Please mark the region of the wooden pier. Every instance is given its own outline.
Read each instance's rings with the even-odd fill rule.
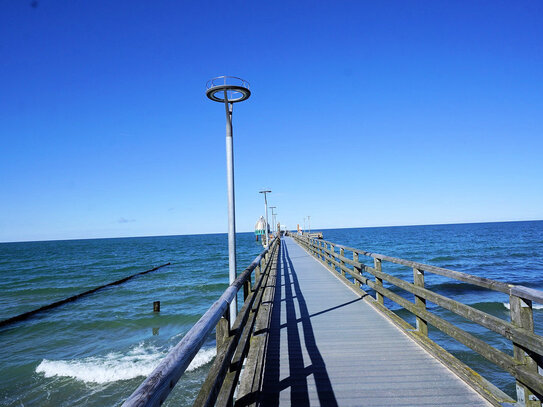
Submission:
[[[263,405],[382,406],[402,405],[419,406],[485,406],[490,405],[483,398],[406,335],[388,319],[365,301],[298,245],[288,236],[282,243],[277,282],[277,290],[273,306],[273,312],[268,349],[266,356],[262,397]]]
[[[533,327],[532,301],[543,303],[543,292],[436,267],[367,252],[304,236],[292,235],[274,241],[238,278],[125,403],[125,406],[158,406],[163,402],[204,341],[216,325],[217,356],[193,405],[248,406],[307,406],[311,405],[332,406],[540,406],[543,392],[543,338],[535,334]],[[424,273],[432,273],[488,289],[506,293],[510,296],[511,323],[426,289],[424,285]],[[517,382],[517,400],[513,399],[468,367],[428,338],[428,325],[432,325],[512,375]],[[426,309],[427,300],[501,335],[511,342],[511,354],[505,353]],[[224,317],[229,303],[242,287],[245,301],[232,327]],[[416,316],[417,327],[412,326],[385,307],[384,297],[395,302]],[[386,273],[386,262],[413,268],[413,283]],[[413,295],[412,302],[392,291],[391,284]],[[364,287],[374,289],[375,296],[368,295]]]

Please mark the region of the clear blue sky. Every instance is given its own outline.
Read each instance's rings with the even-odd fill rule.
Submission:
[[[277,206],[280,220],[292,229],[309,214],[314,228],[543,219],[543,1],[421,1],[251,2],[108,1],[39,0],[34,8],[29,1],[0,0],[0,241],[226,232],[227,228],[224,125],[224,108],[205,97],[205,82],[212,77],[226,74],[243,77],[251,83],[252,98],[234,108],[234,137],[238,231],[251,231],[263,210],[261,187],[273,189],[268,204]]]

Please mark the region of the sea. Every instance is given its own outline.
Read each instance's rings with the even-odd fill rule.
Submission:
[[[4,319],[168,262],[172,265],[137,277],[121,285],[109,287],[81,299],[0,329],[0,406],[118,406],[127,398],[227,287],[228,277],[227,234],[194,235],[6,243],[0,243],[0,320]],[[425,263],[532,288],[543,290],[543,221],[335,229],[321,230],[326,240],[368,251]],[[428,273],[425,277],[428,288],[505,320],[510,320],[508,295],[471,286]],[[166,406],[187,406],[192,404],[215,356],[215,336],[210,335],[167,401]],[[511,396],[515,394],[514,379],[453,339],[431,328],[430,337]],[[498,335],[429,303],[429,309],[508,354],[512,354],[511,343]],[[263,249],[252,233],[238,233],[237,238],[238,271],[242,271]],[[384,271],[412,282],[412,270],[383,262]],[[535,332],[543,336],[543,304],[534,304]],[[387,299],[385,304],[413,325],[414,317]],[[161,301],[161,312],[153,312],[153,301]],[[390,287],[412,301],[412,296]]]

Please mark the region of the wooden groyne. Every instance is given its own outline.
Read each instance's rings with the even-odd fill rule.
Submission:
[[[216,330],[217,356],[195,401],[195,406],[318,405],[376,405],[539,406],[543,389],[543,337],[534,333],[532,302],[543,303],[543,292],[442,268],[360,250],[305,236],[294,235],[280,240],[276,238],[235,281],[125,403],[124,406],[160,406],[211,332]],[[479,287],[508,294],[511,306],[511,323],[431,290],[424,283],[428,272]],[[513,399],[427,337],[429,324],[472,350],[514,377],[517,384],[517,400]],[[428,301],[500,335],[511,344],[511,355],[439,316],[425,305]],[[224,317],[230,303],[242,287],[245,301],[232,327]],[[387,308],[385,297],[416,316],[416,326],[412,326]],[[413,269],[413,281],[406,281],[386,272],[388,262]],[[373,297],[366,292],[369,287],[376,293]],[[399,296],[398,289],[407,294]]]
[[[26,320],[42,312],[53,309],[65,304],[76,301],[105,288],[122,284],[134,278],[160,269],[166,266],[170,265],[169,262],[145,271],[139,272],[116,281],[96,287],[92,289],[46,305],[41,307],[15,316],[4,320],[0,321],[0,328],[22,321]]]

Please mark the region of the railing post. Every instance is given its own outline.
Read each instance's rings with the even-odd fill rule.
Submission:
[[[252,291],[252,286],[250,278],[244,283],[243,290],[243,294],[244,302],[245,302],[247,298]]]
[[[219,354],[220,350],[226,342],[230,334],[229,311],[228,313],[228,309],[225,314],[221,317],[216,326],[216,342],[217,354]],[[232,300],[235,301],[235,298]]]
[[[510,295],[510,306],[511,320],[512,324],[529,332],[534,332],[532,301],[514,295]],[[517,380],[516,384],[517,396],[517,401],[520,406],[533,407],[541,407],[541,401],[529,388]],[[514,358],[531,371],[538,373],[538,365],[536,360],[529,354],[525,352],[523,348],[519,346],[513,341]]]
[[[425,284],[424,279],[424,271],[416,268],[413,268],[414,285],[419,287],[424,288]],[[428,326],[427,321],[417,316],[416,321],[417,330],[423,335],[428,336]],[[426,299],[415,295],[415,304],[418,308],[422,310],[426,310]]]
[[[260,278],[261,271],[261,267],[260,264],[255,267],[255,284],[257,283]]]
[[[333,260],[333,254],[331,253],[335,253],[335,246],[332,244],[330,244],[329,264],[331,269],[335,270],[335,267],[332,262]]]
[[[322,242],[321,249],[322,255],[322,259],[326,264],[327,257],[327,253],[325,251],[327,248],[327,246],[325,242]]]
[[[353,251],[353,260],[355,263],[359,263],[359,255],[357,252]],[[353,266],[354,270],[355,270],[356,274],[361,274],[361,267],[357,266]],[[358,288],[360,288],[360,284],[357,279],[354,279],[354,280],[353,284]]]
[[[319,258],[320,260],[324,260],[324,255],[322,247],[323,243],[323,242],[320,241],[318,244],[319,250]]]
[[[340,249],[340,256],[343,257],[344,257],[344,249],[342,246]],[[341,268],[341,273],[344,278],[346,274],[343,268]],[[340,263],[343,267],[345,264],[346,263],[342,260],[340,260]]]
[[[381,272],[382,270],[381,260],[376,258],[374,258],[374,267],[376,271]],[[376,292],[376,299],[379,304],[384,305],[384,298],[382,294],[377,291]],[[383,282],[381,278],[375,277],[375,282],[376,286],[381,287],[383,286]]]

